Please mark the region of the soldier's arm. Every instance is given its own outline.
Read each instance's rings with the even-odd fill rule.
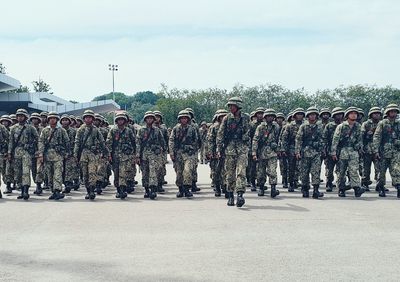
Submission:
[[[169,150],[171,158],[173,158],[175,153],[176,153],[175,150],[175,144],[176,140],[175,139],[177,128],[178,127],[174,127],[171,132],[171,133],[169,137]]]
[[[301,152],[303,145],[304,127],[305,126],[301,125],[296,135],[295,140],[295,153],[296,155],[301,153]]]
[[[213,153],[215,149],[215,143],[214,126],[211,126],[207,134],[207,139],[206,137],[207,143],[207,155],[211,155]]]
[[[262,128],[260,124],[256,129],[253,137],[252,144],[251,149],[252,147],[252,156],[256,156],[257,155],[258,145],[259,147],[260,133],[262,132]]]
[[[15,129],[13,126],[10,131],[9,138],[8,150],[8,154],[11,154],[12,152],[12,148],[14,148],[14,135]]]
[[[165,140],[163,136],[163,134],[160,128],[158,131],[159,144],[160,144],[163,151],[166,151],[167,150],[167,146],[165,142]]]
[[[342,125],[338,125],[336,128],[332,138],[332,143],[331,150],[330,154],[333,156],[337,156],[337,151],[339,142],[341,137],[341,133]]]
[[[381,145],[382,139],[383,126],[383,122],[381,120],[378,124],[373,136],[372,149],[374,154],[379,154],[379,149]]]
[[[142,144],[141,134],[142,130],[140,129],[139,129],[136,136],[136,158],[139,159],[140,157],[141,148]]]
[[[136,137],[133,130],[129,130],[129,140],[131,143],[131,145],[133,149],[133,153],[136,157],[137,148],[136,150]]]
[[[83,134],[83,130],[79,129],[78,129],[76,133],[75,139],[74,142],[74,156],[77,157],[78,157],[79,149],[80,151],[81,141],[81,135]]]
[[[287,152],[288,150],[288,143],[289,129],[289,125],[288,125],[284,127],[281,136],[281,151],[283,152]]]
[[[113,138],[112,131],[114,130],[110,130],[107,135],[106,144],[107,147],[109,151],[109,154],[113,153],[112,152]]]
[[[43,157],[45,144],[47,138],[46,135],[46,130],[42,130],[42,131],[39,138],[38,147],[38,151],[39,157]]]
[[[217,155],[218,153],[222,153],[223,149],[225,140],[225,134],[227,119],[227,117],[225,116],[222,121],[219,129],[217,133],[216,141],[217,147]]]

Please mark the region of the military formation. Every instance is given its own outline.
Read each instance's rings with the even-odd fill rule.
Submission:
[[[162,113],[158,111],[145,112],[141,125],[135,123],[128,113],[121,111],[115,115],[114,124],[110,126],[104,117],[87,109],[81,117],[66,115],[59,116],[56,112],[29,113],[24,109],[19,109],[15,114],[1,116],[0,121],[0,167],[6,195],[18,190],[18,199],[29,200],[30,188],[35,185],[34,195],[41,196],[44,190],[51,190],[50,200],[59,200],[84,186],[86,190],[85,200],[93,200],[109,186],[112,174],[117,198],[124,199],[135,190],[137,172],[141,171],[141,183],[144,190],[144,198],[156,199],[158,194],[165,192],[164,186],[169,153],[176,174],[177,198],[191,198],[201,190],[197,186],[198,175],[197,170],[199,164],[209,165],[211,182],[217,197],[225,196],[228,206],[242,207],[245,203],[244,195],[247,188],[263,197],[269,189],[270,198],[278,198],[278,165],[282,187],[290,192],[300,189],[302,197],[318,199],[325,195],[321,190],[321,173],[326,174],[325,192],[329,193],[337,189],[338,197],[346,197],[347,191],[354,190],[354,196],[359,197],[369,189],[375,179],[379,197],[385,197],[388,190],[386,183],[386,174],[389,169],[393,185],[397,190],[397,197],[400,198],[400,122],[398,118],[400,110],[397,104],[390,104],[384,110],[373,106],[366,117],[361,109],[354,107],[317,110],[314,106],[307,109],[297,108],[286,116],[271,109],[259,108],[249,114],[243,112],[243,100],[238,97],[231,97],[227,103],[227,109],[218,109],[210,123],[202,122],[198,126],[193,109],[187,108],[179,112],[176,125],[169,129],[164,123]],[[321,172],[323,162],[326,171]]]

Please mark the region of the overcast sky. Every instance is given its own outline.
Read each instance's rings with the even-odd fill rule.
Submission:
[[[50,84],[55,94],[65,98],[82,102],[91,100],[95,96],[111,91],[112,83],[108,63],[119,64],[120,69],[116,75],[116,90],[129,94],[146,90],[158,91],[162,82],[171,87],[195,89],[213,87],[230,88],[238,82],[250,86],[266,83],[277,83],[293,89],[303,87],[311,91],[321,88],[331,88],[341,85],[364,83],[400,87],[399,67],[400,63],[400,0],[338,0],[334,1],[288,0],[273,1],[269,0],[238,1],[232,0],[160,0],[156,1],[100,0],[71,0],[67,1],[41,0],[29,1],[13,0],[1,2],[0,47],[0,62],[6,65],[8,74],[18,79],[25,85],[31,86],[31,81],[40,77]]]

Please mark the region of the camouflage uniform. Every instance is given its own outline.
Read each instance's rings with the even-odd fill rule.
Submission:
[[[35,194],[40,195],[42,192],[41,182],[43,178],[42,171],[39,171],[40,174],[41,172],[41,176],[37,177],[38,173],[37,172],[38,166],[41,170],[41,166],[37,163],[38,152],[36,149],[36,154],[32,158],[32,166],[31,170],[32,174],[32,178],[36,184],[36,189]],[[35,125],[32,121],[33,119],[37,119],[40,123],[41,119],[40,114],[36,113],[32,113],[29,119],[31,123],[36,129],[39,137],[43,128],[40,124]],[[36,181],[37,178],[40,181]]]
[[[99,129],[92,124],[88,125],[84,124],[77,130],[74,147],[74,156],[79,162],[82,170],[83,178],[87,192],[86,199],[95,199],[95,195],[94,191],[96,187],[97,182],[103,179],[98,174],[99,169],[102,161],[101,158],[109,155],[106,147],[104,138]],[[87,116],[91,116],[94,120],[94,113],[90,110],[86,110],[83,116],[83,120]]]
[[[8,149],[9,135],[9,133],[5,126],[4,126],[0,124],[0,168],[2,173],[5,169],[5,161]],[[0,198],[2,198],[2,194],[0,189]],[[3,182],[5,182],[5,180],[3,177]],[[0,184],[1,186],[1,182],[0,180]]]
[[[257,167],[257,181],[260,190],[258,194],[260,196],[264,196],[265,185],[267,175],[269,178],[269,183],[271,186],[271,197],[273,198],[280,194],[276,189],[277,181],[277,156],[279,137],[279,125],[274,121],[270,122],[266,121],[260,124],[256,129],[252,142],[252,158],[256,157],[258,162]],[[264,116],[271,116],[276,117],[275,111],[271,109],[266,109]]]
[[[242,100],[238,97],[229,98],[228,107],[235,107],[238,109],[237,116],[231,113],[224,117],[217,134],[217,154],[225,156],[225,163],[226,179],[228,198],[228,206],[234,206],[234,195],[233,193],[236,189],[237,195],[237,206],[240,207],[244,205],[245,201],[243,197],[246,187],[246,167],[248,163],[248,154],[251,140],[249,135],[250,127],[250,120],[249,116],[240,112],[242,105]]]
[[[136,164],[134,164],[129,168],[127,179],[127,190],[128,194],[134,192],[135,188],[135,178],[137,174],[137,171]],[[131,129],[135,137],[136,137],[137,133],[141,127],[140,125],[128,123],[127,126],[127,127]],[[130,118],[127,114],[128,121],[129,123]]]
[[[162,186],[165,182],[166,170],[166,165],[168,162],[167,158],[168,152],[168,150],[164,150],[162,154],[162,161],[161,168],[158,172],[158,179],[159,177],[158,184],[158,189],[157,191],[162,193],[165,192],[165,191]],[[154,125],[160,129],[162,133],[164,140],[164,142],[168,148],[168,142],[169,138],[168,134],[168,130],[167,128],[162,122],[163,117],[161,112],[159,111],[154,111],[155,116],[159,116],[160,118],[160,123],[155,123]]]
[[[114,174],[114,186],[116,187],[117,191],[116,197],[123,199],[127,197],[127,187],[128,173],[132,170],[129,168],[133,165],[136,152],[136,142],[135,137],[131,129],[125,125],[121,128],[116,125],[109,131],[106,143],[109,151]],[[115,121],[121,118],[127,122],[126,115],[122,114],[116,115]]]
[[[76,191],[79,187],[74,186],[79,180],[79,173],[77,161],[74,156],[73,152],[76,133],[76,129],[69,125],[64,127],[63,127],[66,132],[68,136],[69,142],[66,147],[66,151],[65,156],[63,163],[63,182],[65,186],[64,193],[69,193],[73,187]],[[67,119],[71,124],[71,118],[67,115],[62,115],[61,120]]]
[[[359,152],[362,148],[361,125],[356,121],[351,128],[347,120],[337,126],[337,127],[333,136],[331,150],[330,154],[333,156],[337,156],[338,160],[338,174],[337,176],[339,188],[339,197],[345,197],[346,172],[348,171],[350,185],[355,191],[355,196],[358,197],[366,190],[360,188],[360,178],[358,173],[359,161]],[[357,112],[357,108],[351,107],[345,111],[345,118],[352,112]]]
[[[282,182],[283,188],[288,188],[288,171],[287,166],[288,168],[288,163],[287,156],[283,156],[281,153],[281,138],[284,127],[286,126],[285,117],[283,113],[277,113],[277,118],[281,117],[284,121],[280,126],[278,122],[279,127],[279,131],[278,148],[278,154],[279,168],[282,179]]]
[[[159,175],[158,171],[161,169],[163,161],[162,157],[162,153],[166,150],[166,145],[161,131],[159,128],[152,125],[151,127],[146,126],[139,129],[136,138],[136,158],[140,159],[140,163],[142,174],[142,186],[146,189],[145,198],[149,197],[153,199],[158,196],[156,194],[159,181]],[[148,117],[153,117],[155,121],[155,114],[151,112],[146,112],[144,116],[144,120]]]
[[[208,125],[204,122],[202,122],[200,127],[199,130],[199,135],[201,140],[200,155],[200,160],[201,164],[206,163],[207,163],[207,158],[206,154],[207,148],[207,136],[208,130],[207,126],[204,130],[203,125]]]
[[[179,190],[177,197],[182,197],[184,194],[187,198],[193,196],[188,189],[193,188],[193,184],[195,175],[195,171],[197,167],[197,155],[199,143],[199,137],[197,128],[189,123],[185,126],[180,123],[178,123],[172,130],[169,140],[169,151],[174,162],[174,166],[176,173],[176,185],[178,186]],[[190,121],[191,115],[185,110],[178,113],[178,120],[185,117]]]
[[[108,160],[107,158],[103,158],[99,160],[101,161],[100,162],[98,171],[99,179],[96,185],[96,190],[101,193],[101,189],[106,187],[108,183],[108,174],[107,170],[108,164]],[[102,127],[102,123],[104,122],[104,118],[99,114],[95,114],[95,120],[97,121],[98,125],[98,126],[95,124],[98,128],[103,137],[104,140],[106,140],[108,135],[108,129],[104,127]]]
[[[10,132],[10,137],[8,147],[8,153],[13,160],[14,171],[15,175],[15,179],[18,186],[21,187],[21,195],[17,198],[26,200],[30,198],[29,197],[29,188],[31,184],[31,177],[30,175],[32,162],[32,158],[35,154],[35,151],[37,147],[38,137],[39,137],[36,129],[32,126],[26,123],[26,121],[28,118],[28,114],[26,110],[21,109],[16,112],[17,116],[21,115],[26,117],[25,122],[22,124],[17,123],[11,127]]]
[[[197,187],[198,176],[197,172],[198,164],[198,154],[200,149],[202,145],[202,141],[200,137],[200,131],[199,127],[194,118],[194,113],[193,109],[189,108],[186,108],[185,111],[187,111],[190,115],[191,117],[190,124],[195,128],[197,136],[198,136],[198,143],[196,147],[196,158],[197,160],[195,164],[195,168],[193,172],[193,179],[191,191],[194,193],[200,191],[201,189]]]
[[[2,174],[3,180],[6,184],[6,192],[4,193],[12,193],[12,189],[11,185],[14,181],[13,176],[13,171],[12,162],[6,157],[3,160],[3,167]],[[0,122],[3,123],[8,122],[8,126],[6,126],[7,134],[7,150],[4,152],[6,156],[7,154],[8,150],[8,143],[9,139],[10,127],[12,123],[10,116],[4,115],[0,118]]]
[[[380,154],[381,161],[380,166],[380,170],[378,184],[377,186],[380,191],[379,196],[384,197],[385,195],[385,175],[388,168],[392,179],[392,182],[397,190],[397,197],[400,198],[400,121],[397,119],[392,120],[388,118],[379,122],[373,137],[373,151],[375,155]],[[395,104],[389,104],[385,110],[385,116],[391,111],[396,111],[398,115],[400,113],[399,107]]]
[[[299,129],[296,136],[295,150],[295,154],[301,156],[300,163],[300,173],[303,197],[309,198],[310,180],[310,173],[311,175],[311,183],[313,187],[313,198],[323,197],[323,194],[319,192],[321,165],[321,153],[323,149],[322,136],[323,129],[321,125],[316,122],[312,123],[309,121],[302,124]],[[311,114],[315,114],[317,119],[319,113],[317,108],[311,107],[307,109],[306,116],[308,118]]]
[[[253,112],[254,114],[255,120],[249,122],[249,130],[250,146],[249,151],[248,166],[247,168],[249,176],[249,180],[251,185],[251,191],[255,192],[256,190],[257,192],[256,182],[258,171],[257,173],[257,168],[258,162],[252,159],[252,150],[251,145],[252,147],[252,141],[257,128],[263,121],[263,119],[257,119],[257,114],[261,113],[264,114],[265,108],[259,107]]]

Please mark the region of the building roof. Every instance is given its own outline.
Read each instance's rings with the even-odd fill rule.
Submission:
[[[13,90],[20,88],[21,83],[17,80],[7,75],[0,73],[0,92],[4,91],[8,91]]]

